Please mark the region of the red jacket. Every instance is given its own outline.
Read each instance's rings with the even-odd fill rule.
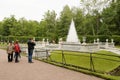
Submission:
[[[14,51],[19,53],[20,51],[20,46],[18,44],[14,44]]]

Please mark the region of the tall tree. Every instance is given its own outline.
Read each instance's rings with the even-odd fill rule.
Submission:
[[[86,31],[83,31],[83,27],[84,15],[81,9],[79,8],[74,7],[71,9],[73,14],[73,18],[75,22],[75,25],[77,32],[79,35],[84,34],[82,33]]]
[[[44,20],[46,23],[45,30],[46,28],[46,37],[48,37],[52,39],[56,39],[57,36],[56,31],[56,15],[55,11],[49,11],[49,10],[45,13],[43,21]]]
[[[115,34],[120,35],[120,0],[115,0],[114,4],[117,6],[115,7],[116,13],[115,18],[115,22],[117,29],[117,33]]]
[[[48,36],[46,35],[47,27],[46,29],[47,23],[45,20],[42,20],[39,25],[39,27],[38,27],[36,32],[37,34],[37,36],[44,37]]]
[[[58,32],[58,33],[60,37],[66,37],[67,35],[70,24],[73,17],[72,11],[71,10],[67,4],[63,9],[63,11],[61,11],[61,13],[59,21],[59,26],[57,26],[59,31]]]
[[[2,21],[0,21],[0,35],[2,35],[3,29],[2,25]]]
[[[98,35],[100,31],[100,24],[101,26],[100,22],[101,24],[100,20],[101,22],[101,18],[100,14],[104,8],[108,7],[106,6],[110,6],[109,5],[111,1],[112,0],[82,0],[80,1],[82,6],[82,7],[84,14],[90,15],[88,14],[93,15],[94,19],[93,17],[94,21],[97,21],[90,24],[92,24],[93,25],[92,29],[93,33],[92,31],[93,35]],[[97,24],[95,24],[95,23],[96,23]],[[93,24],[93,23],[94,23],[94,24]]]
[[[27,36],[27,27],[28,21],[23,17],[24,18],[20,18],[18,21],[19,24],[17,25],[21,28],[20,29],[19,32],[20,30],[20,35],[23,36]]]
[[[33,20],[29,20],[29,21],[24,18],[20,18],[18,22],[19,22],[19,24],[17,28],[15,29],[19,29],[19,35],[24,36],[36,36],[38,34],[36,33],[38,26],[39,28],[39,22]]]
[[[102,13],[102,17],[103,23],[106,25],[103,27],[107,27],[108,30],[110,34],[115,35],[115,34],[119,35],[120,34],[119,30],[120,32],[120,18],[119,15],[120,11],[119,7],[120,9],[119,3],[120,5],[120,1],[119,0],[115,2],[113,1],[109,7],[105,9],[104,10]]]
[[[15,33],[14,28],[17,27],[17,21],[14,16],[15,15],[11,15],[10,18],[4,18],[2,26],[3,26],[3,30],[4,30],[3,34],[4,36],[15,35],[13,33],[14,31]]]

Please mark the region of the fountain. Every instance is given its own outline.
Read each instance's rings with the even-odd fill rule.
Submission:
[[[72,19],[68,33],[67,38],[65,43],[64,41],[61,45],[61,49],[64,50],[78,51],[80,49],[79,44],[80,46],[80,41],[79,41],[75,27],[75,25],[73,19]]]
[[[75,28],[75,25],[73,19],[72,19],[69,30],[67,37],[66,42],[63,42],[61,45],[61,49],[64,50],[76,51],[85,52],[89,52],[93,51],[91,52],[98,50],[99,48],[98,49],[98,44],[86,44],[86,37],[83,37],[83,43],[81,44],[80,40],[78,38],[77,32]]]
[[[75,27],[75,25],[73,19],[72,20],[69,30],[67,37],[67,38],[66,42],[69,43],[75,43],[80,44],[80,42],[78,38],[77,33]]]

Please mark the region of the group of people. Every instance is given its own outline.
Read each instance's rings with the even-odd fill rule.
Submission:
[[[22,57],[20,56],[21,50],[17,39],[14,43],[10,42],[9,43],[7,47],[8,61],[8,62],[12,62],[13,60],[13,56],[15,59],[15,63],[18,63],[19,62],[18,57]],[[34,48],[35,44],[35,41],[31,38],[30,38],[27,43],[28,47],[28,63],[33,63],[32,58]],[[13,54],[14,52],[14,56]]]

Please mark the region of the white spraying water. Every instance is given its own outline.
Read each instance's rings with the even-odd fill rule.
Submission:
[[[75,27],[75,25],[73,19],[72,20],[72,21],[70,25],[69,32],[68,33],[66,42],[79,43],[80,43],[78,37]]]

